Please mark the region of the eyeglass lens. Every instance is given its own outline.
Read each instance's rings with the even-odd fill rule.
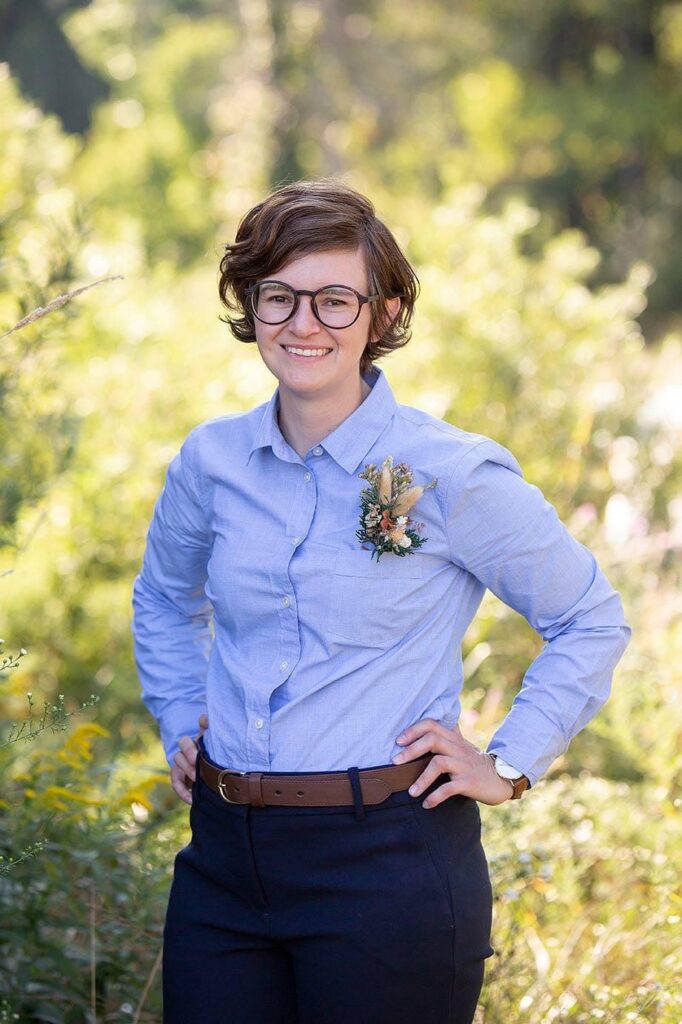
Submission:
[[[342,328],[353,323],[359,314],[360,302],[356,294],[350,289],[338,285],[317,291],[312,300],[319,319],[327,327]],[[264,322],[273,325],[283,323],[292,315],[296,301],[296,295],[293,289],[284,284],[266,282],[258,287],[252,294],[253,309],[257,317]]]

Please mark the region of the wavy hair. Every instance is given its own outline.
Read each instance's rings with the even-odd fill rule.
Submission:
[[[366,345],[360,364],[360,372],[365,372],[373,361],[407,344],[411,336],[410,325],[419,287],[417,276],[392,234],[375,213],[372,203],[363,195],[334,179],[325,178],[312,181],[298,181],[278,188],[246,213],[239,225],[234,242],[226,244],[220,264],[219,296],[229,315],[219,318],[228,324],[234,336],[243,343],[256,341],[254,320],[246,301],[245,290],[259,280],[270,276],[292,260],[311,253],[333,249],[362,250],[367,267],[369,293],[379,294],[379,301],[370,305],[370,330],[374,339]],[[397,296],[402,300],[398,315],[391,320],[385,305],[388,299]]]

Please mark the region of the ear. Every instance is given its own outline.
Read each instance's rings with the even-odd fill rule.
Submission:
[[[402,301],[400,297],[393,297],[388,299],[385,305],[387,316],[391,323],[396,319],[401,309]]]
[[[382,312],[384,323],[384,329],[395,320],[399,313],[402,305],[402,301],[400,297],[392,297],[385,301]],[[376,338],[372,338],[372,342],[376,340]]]

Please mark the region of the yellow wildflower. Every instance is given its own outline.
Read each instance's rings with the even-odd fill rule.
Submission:
[[[90,796],[59,785],[50,785],[44,790],[42,795],[43,801],[47,804],[54,800],[58,802],[61,799],[68,800],[74,803],[90,806],[102,806],[105,802],[102,798]]]
[[[159,784],[168,785],[168,776],[160,774],[153,774],[146,779],[142,780],[127,790],[117,798],[116,804],[127,806],[134,804],[139,804],[147,810],[152,810],[153,806],[149,794],[154,787]]]
[[[75,728],[68,737],[57,755],[59,760],[75,769],[79,769],[92,760],[92,746],[96,736],[108,737],[110,733],[104,728],[96,723],[83,723]]]

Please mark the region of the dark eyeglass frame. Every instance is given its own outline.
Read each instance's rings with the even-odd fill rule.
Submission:
[[[278,326],[285,323],[295,315],[300,305],[300,296],[305,295],[311,297],[311,309],[316,319],[326,328],[342,330],[352,326],[357,320],[365,303],[373,302],[379,299],[379,295],[363,295],[350,286],[343,284],[328,284],[314,291],[302,289],[296,289],[284,282],[273,279],[269,279],[257,283],[246,288],[244,293],[249,302],[250,310],[259,321],[270,326]],[[337,328],[324,322],[319,314],[316,303],[316,295],[331,288],[342,288],[354,293],[359,301],[358,311],[352,321],[342,327]],[[291,311],[283,320],[272,323],[259,317],[255,309],[254,295],[260,287],[268,284],[281,286],[287,288],[294,296],[294,303]]]

